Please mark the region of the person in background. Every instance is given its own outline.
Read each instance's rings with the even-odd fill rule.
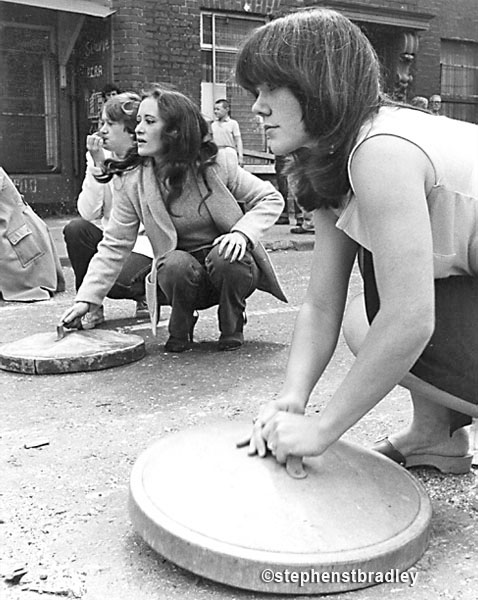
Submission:
[[[254,95],[253,112],[262,117],[270,148],[274,154],[291,154],[294,159],[292,171],[298,197],[305,209],[313,210],[316,235],[310,280],[304,303],[298,312],[283,386],[278,396],[260,408],[254,421],[249,452],[264,456],[268,448],[282,464],[290,456],[320,456],[400,383],[410,390],[414,412],[410,425],[380,441],[373,448],[404,466],[430,466],[447,473],[468,473],[472,464],[467,427],[478,412],[478,165],[478,125],[448,118],[437,119],[431,114],[390,100],[382,93],[380,63],[371,44],[363,32],[340,12],[313,8],[278,18],[252,31],[237,55],[236,75],[238,83]],[[342,323],[346,340],[356,357],[340,384],[319,414],[303,415],[309,398],[334,354]],[[353,266],[358,257],[366,292],[347,303],[348,289]]]
[[[410,102],[410,105],[419,108],[426,110],[428,109],[428,99],[422,96],[414,96]]]
[[[283,213],[279,218],[276,224],[289,224],[288,200],[291,198],[293,202],[296,225],[290,229],[290,233],[295,234],[314,234],[314,227],[311,212],[303,210],[297,201],[296,197],[292,188],[289,184],[287,175],[284,171],[287,160],[285,156],[275,156],[275,167],[277,182],[277,186],[281,194],[285,200],[285,205]]]
[[[238,122],[230,117],[230,103],[225,99],[219,99],[215,101],[214,109],[215,119],[211,124],[211,129],[214,141],[218,148],[229,147],[234,148],[237,154],[239,165],[243,166],[244,162],[243,151],[243,144],[240,130]]]
[[[112,182],[102,183],[96,177],[101,177],[106,159],[113,158],[120,161],[137,152],[135,136],[136,119],[140,98],[137,94],[126,92],[112,96],[105,104],[102,110],[100,126],[97,133],[87,136],[87,165],[85,177],[77,202],[77,206],[80,217],[72,220],[64,228],[64,237],[68,254],[75,276],[76,291],[80,288],[92,258],[96,253],[111,216],[114,190]],[[151,268],[153,251],[143,229],[138,236],[133,251],[125,263],[114,284],[108,292],[108,297],[118,299],[131,299],[136,301],[136,317],[148,317],[145,299],[145,278]],[[103,305],[98,305],[95,309],[87,313],[82,320],[82,329],[91,329],[105,321]]]
[[[428,104],[428,107],[430,111],[433,115],[439,116],[441,111],[442,101],[441,96],[437,94],[435,94],[430,97]]]
[[[288,184],[287,175],[283,171],[285,165],[286,157],[284,156],[275,156],[274,164],[276,176],[277,187],[279,191],[283,197],[285,202],[283,211],[276,223],[278,225],[289,224],[288,199],[289,192],[288,189]]]
[[[101,92],[104,102],[108,101],[111,97],[115,96],[121,93],[121,89],[114,83],[106,83]]]
[[[290,233],[297,235],[308,234],[314,234],[315,232],[312,211],[309,211],[302,209],[294,195],[293,195],[294,206],[294,210],[296,222],[295,226],[290,228]]]
[[[239,166],[235,151],[230,148],[219,149],[211,139],[207,123],[196,105],[180,92],[153,86],[145,95],[138,110],[136,132],[138,156],[131,155],[131,160],[105,162],[106,176],[111,177],[115,191],[112,214],[97,254],[93,257],[86,276],[77,294],[75,304],[61,317],[66,326],[76,326],[77,320],[100,304],[127,260],[134,245],[139,226],[142,222],[154,251],[154,263],[147,281],[147,297],[154,333],[157,323],[159,305],[170,305],[169,337],[165,345],[165,352],[183,352],[190,349],[197,316],[194,311],[218,305],[219,336],[218,350],[235,350],[243,344],[246,300],[256,289],[262,289],[286,301],[267,254],[259,240],[280,215],[284,204],[282,197],[272,184],[261,180]],[[244,215],[239,204],[245,207]]]
[[[290,233],[297,235],[308,234],[315,234],[313,218],[313,212],[309,210],[304,209],[297,198],[296,191],[297,185],[295,185],[292,173],[288,177],[289,183],[289,189],[290,195],[293,201],[294,209],[294,213],[296,224],[295,226],[290,228]]]

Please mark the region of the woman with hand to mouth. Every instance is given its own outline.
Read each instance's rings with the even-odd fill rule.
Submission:
[[[136,151],[135,132],[137,111],[140,103],[140,98],[136,93],[125,92],[111,97],[103,106],[98,133],[87,136],[87,165],[85,177],[78,199],[77,206],[80,217],[72,220],[64,228],[64,235],[67,251],[75,276],[75,287],[79,290],[93,257],[97,251],[111,216],[113,201],[113,186],[111,181],[102,181],[103,168],[106,159],[124,160]],[[143,317],[148,315],[145,299],[145,278],[150,270],[153,256],[151,246],[143,231],[138,235],[134,248],[107,294],[109,298],[122,299],[131,299],[136,301],[136,316]],[[103,306],[100,302],[82,317],[82,328],[91,329],[105,321]]]
[[[63,320],[67,325],[86,312],[89,306],[101,304],[108,287],[120,271],[134,244],[138,228],[143,223],[154,252],[154,261],[147,283],[148,304],[154,332],[157,325],[159,306],[170,305],[169,336],[164,349],[169,352],[182,352],[190,348],[198,310],[217,305],[220,335],[218,346],[220,350],[235,350],[243,344],[243,329],[245,322],[246,299],[258,288],[273,294],[281,300],[285,298],[260,239],[267,229],[275,223],[283,208],[283,199],[272,184],[261,180],[240,167],[234,150],[230,148],[218,149],[211,139],[206,121],[195,104],[181,93],[154,86],[145,94],[138,111],[136,131],[138,154],[122,161],[106,160],[105,170],[113,179],[115,191],[112,218],[77,296],[74,306],[65,313]]]
[[[264,456],[268,446],[282,463],[288,455],[320,455],[383,399],[399,383],[411,390],[413,418],[409,426],[377,444],[375,449],[406,466],[428,465],[450,473],[467,473],[471,464],[466,427],[478,412],[478,127],[391,102],[382,92],[379,62],[370,43],[358,27],[337,12],[316,8],[276,19],[254,31],[245,42],[237,57],[237,81],[255,95],[253,111],[262,118],[272,153],[291,156],[288,173],[299,202],[307,210],[314,210],[316,241],[308,291],[296,321],[284,384],[278,397],[261,408],[254,425],[249,451]],[[333,354],[343,323],[346,340],[357,357],[334,394],[317,416],[303,416],[307,404]],[[364,281],[365,295],[354,299],[345,311],[350,274],[357,258]]]

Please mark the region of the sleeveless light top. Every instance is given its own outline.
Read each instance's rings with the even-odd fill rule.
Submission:
[[[339,217],[336,226],[369,251],[370,245],[367,225],[360,213],[360,207],[353,190],[353,183],[350,172],[352,159],[356,150],[365,140],[378,135],[392,135],[409,141],[421,149],[429,158],[435,173],[435,183],[427,198],[432,232],[435,278],[443,278],[453,275],[467,275],[478,276],[478,125],[429,114],[413,109],[390,107],[382,107],[374,118],[362,127],[356,144],[351,151],[348,163],[348,169],[352,190],[343,208],[338,211]]]

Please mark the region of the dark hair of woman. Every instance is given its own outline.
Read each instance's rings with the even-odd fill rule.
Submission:
[[[217,148],[211,137],[208,124],[195,103],[183,94],[177,91],[163,88],[153,84],[151,88],[143,92],[142,99],[149,98],[155,99],[157,103],[159,116],[164,123],[161,133],[161,156],[155,158],[154,164],[157,177],[166,192],[165,203],[168,210],[172,201],[181,195],[189,170],[193,169],[200,176],[204,177],[207,168],[216,162]],[[107,160],[104,167],[109,175],[120,174],[152,159],[148,157],[140,157],[135,151],[135,155],[127,156],[124,161]]]
[[[242,46],[237,57],[236,76],[238,83],[257,97],[257,86],[264,84],[274,87],[287,87],[294,95],[302,107],[305,129],[317,140],[312,148],[304,148],[294,152],[287,168],[293,175],[297,196],[306,210],[324,207],[338,207],[351,187],[346,169],[350,151],[364,122],[386,101],[381,93],[381,78],[379,61],[371,44],[361,30],[337,12],[323,9],[301,11],[278,19],[254,31]]]

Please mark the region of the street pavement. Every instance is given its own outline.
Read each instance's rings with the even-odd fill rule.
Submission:
[[[313,235],[291,236],[288,226],[276,226],[265,241],[289,300],[287,305],[261,292],[254,293],[248,302],[244,347],[234,353],[221,353],[215,348],[218,335],[215,308],[201,312],[192,351],[177,355],[162,352],[167,335],[167,308],[155,339],[146,320],[135,320],[132,300],[105,300],[106,328],[143,336],[147,355],[138,362],[102,371],[40,376],[0,371],[0,465],[0,599],[5,600],[36,600],[40,597],[63,597],[87,600],[239,600],[278,597],[233,589],[198,577],[170,563],[151,550],[133,530],[127,512],[129,476],[137,457],[155,441],[176,431],[204,425],[252,419],[261,403],[275,396],[280,389],[295,317],[307,287]],[[434,506],[429,549],[413,568],[417,575],[417,585],[390,583],[330,597],[342,600],[478,600],[478,505],[474,492],[477,483],[476,470],[464,476],[444,476],[432,470],[416,469],[412,472],[428,493]],[[49,300],[35,303],[0,303],[0,345],[40,332],[53,331],[59,318],[74,299],[73,273],[60,249],[68,289]],[[380,437],[406,425],[411,415],[408,394],[398,387],[344,437],[367,447]],[[308,406],[309,414],[320,410],[337,388],[353,358],[341,337],[336,352]],[[353,271],[350,297],[362,291],[359,274]],[[64,221],[47,220],[57,241]],[[17,568],[27,571],[16,583],[7,581]]]

